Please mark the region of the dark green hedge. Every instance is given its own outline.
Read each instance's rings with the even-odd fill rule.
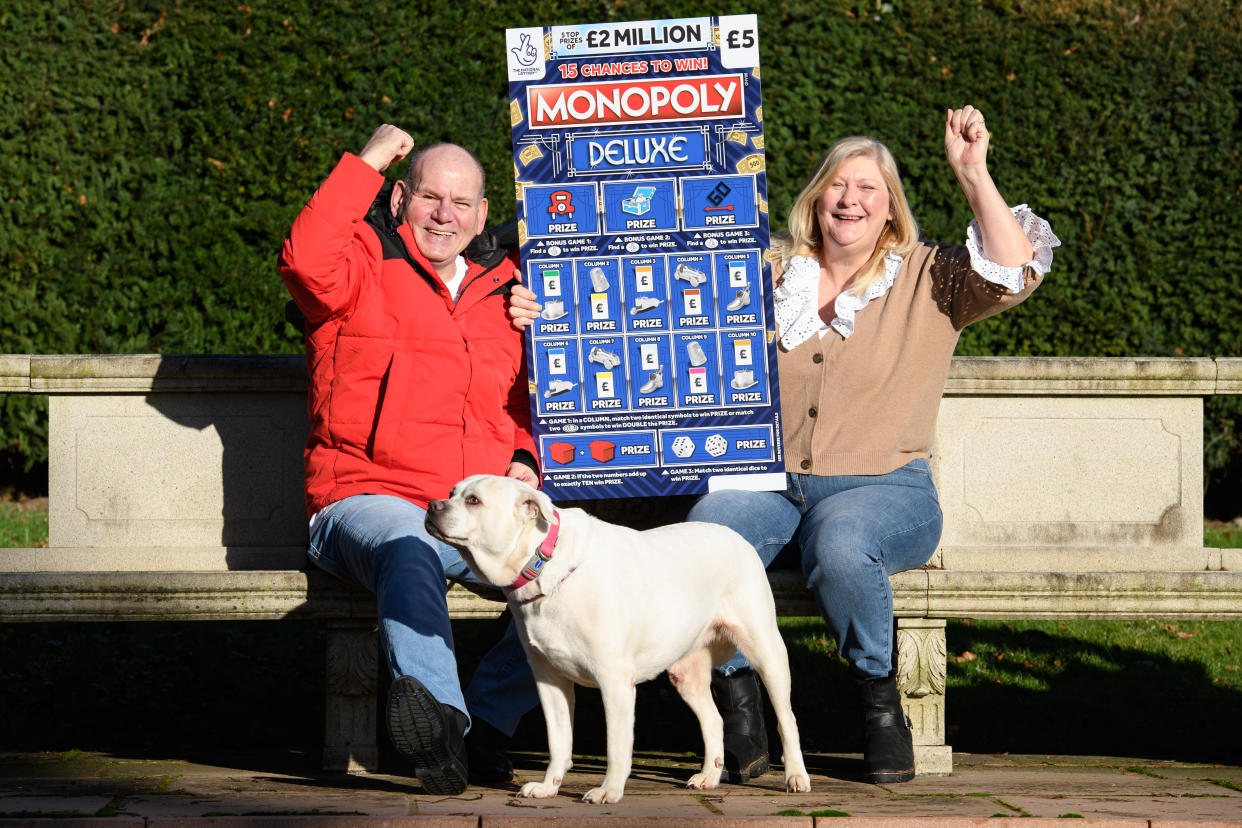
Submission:
[[[285,294],[273,267],[277,249],[294,214],[344,150],[357,150],[380,122],[398,123],[421,139],[457,139],[477,148],[489,173],[494,218],[513,212],[503,51],[505,26],[756,11],[739,3],[570,2],[378,3],[109,3],[15,0],[0,11],[0,181],[0,278],[7,301],[0,309],[0,352],[295,352],[299,343],[281,319]],[[993,171],[1005,194],[1047,216],[1063,241],[1052,277],[1032,302],[966,332],[958,353],[1056,355],[1241,355],[1242,123],[1242,15],[1236,2],[1071,0],[896,2],[788,2],[760,11],[770,194],[776,228],[815,158],[839,135],[866,131],[890,143],[901,163],[915,210],[931,238],[959,239],[969,215],[941,152],[943,109],[970,101],[984,110],[993,134]],[[37,402],[5,399],[0,435],[12,474],[46,456]],[[1205,458],[1215,479],[1240,465],[1242,406],[1235,398],[1210,401]]]

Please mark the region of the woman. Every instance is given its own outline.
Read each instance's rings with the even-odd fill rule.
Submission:
[[[921,242],[891,152],[870,138],[845,138],[831,148],[793,204],[785,236],[774,239],[775,311],[787,488],[780,492],[719,491],[700,498],[687,518],[730,526],[751,541],[767,565],[787,546],[798,549],[806,582],[855,677],[864,713],[866,779],[875,782],[902,782],[914,777],[912,738],[894,678],[891,574],[924,565],[935,550],[941,534],[941,512],[928,465],[938,407],[957,339],[966,325],[1020,303],[1041,283],[1058,242],[1047,223],[1022,206],[1010,210],[985,167],[989,137],[980,111],[968,106],[946,112],[945,156],[974,212],[965,247]],[[767,770],[767,750],[756,678],[738,656],[713,679],[713,689],[726,724],[726,766],[732,781],[744,781]],[[517,301],[511,313],[518,321],[535,306]]]

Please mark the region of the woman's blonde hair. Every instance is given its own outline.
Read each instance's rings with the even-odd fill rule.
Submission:
[[[883,274],[883,256],[890,249],[905,257],[914,249],[919,239],[919,228],[906,199],[894,157],[883,143],[866,136],[854,136],[841,139],[832,145],[794,202],[788,220],[788,233],[773,237],[773,253],[785,263],[794,255],[803,255],[819,258],[823,242],[816,211],[817,201],[836,177],[841,166],[847,160],[861,155],[876,161],[889,194],[892,219],[887,222],[880,235],[873,254],[847,289],[861,296],[871,284]]]

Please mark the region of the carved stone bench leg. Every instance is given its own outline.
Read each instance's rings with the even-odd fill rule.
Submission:
[[[378,771],[378,759],[376,715],[377,639],[374,622],[330,621],[327,628],[326,655],[326,708],[323,764],[324,770],[365,773]]]
[[[952,771],[952,750],[945,742],[945,697],[947,668],[946,623],[945,619],[898,618],[898,686],[903,698],[903,705],[912,723],[916,774],[921,775],[949,775]]]

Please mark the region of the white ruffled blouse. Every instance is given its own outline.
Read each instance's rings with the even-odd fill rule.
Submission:
[[[828,325],[823,322],[818,308],[819,263],[814,257],[792,256],[785,269],[782,282],[774,291],[774,312],[782,344],[791,351],[815,333],[821,338],[833,329],[845,340],[854,332],[856,314],[872,301],[886,294],[892,288],[904,258],[891,250],[884,257],[884,276],[872,283],[861,297],[847,290],[840,293],[834,301],[834,318]],[[1023,271],[1030,266],[1042,275],[1049,271],[1053,257],[1052,248],[1060,245],[1048,222],[1031,211],[1025,203],[1010,209],[1034,248],[1033,259],[1020,266],[1009,267],[1000,265],[986,258],[980,246],[978,221],[972,219],[967,231],[966,247],[969,252],[972,269],[982,278],[1018,294],[1024,287]]]

